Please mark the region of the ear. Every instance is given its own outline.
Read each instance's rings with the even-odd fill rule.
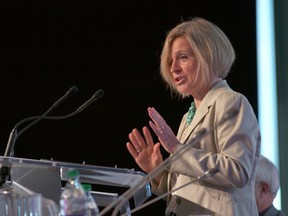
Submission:
[[[270,189],[269,185],[265,182],[262,182],[262,192],[266,193],[270,193]]]

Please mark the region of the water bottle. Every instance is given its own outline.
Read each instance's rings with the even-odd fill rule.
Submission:
[[[91,193],[91,191],[92,189],[90,184],[82,184],[83,187],[87,197],[87,206],[88,204],[87,209],[88,207],[87,211],[86,216],[95,216],[99,214],[99,210],[97,205]]]
[[[79,179],[80,175],[79,171],[73,169],[68,171],[68,179],[61,194],[60,199],[60,211],[59,215],[62,216],[86,216],[87,206],[87,197],[81,183]]]

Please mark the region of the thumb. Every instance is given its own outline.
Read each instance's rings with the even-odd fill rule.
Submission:
[[[157,142],[154,146],[154,152],[157,154],[161,154],[160,147],[161,146],[160,142]]]

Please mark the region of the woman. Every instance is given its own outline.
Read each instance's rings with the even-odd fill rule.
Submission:
[[[165,215],[190,215],[197,214],[235,216],[250,216],[257,215],[257,210],[254,193],[255,175],[255,168],[260,152],[260,134],[257,120],[251,106],[245,96],[232,90],[225,80],[235,59],[234,49],[226,35],[214,24],[202,18],[193,18],[178,25],[169,32],[165,40],[161,56],[161,76],[173,93],[183,98],[192,96],[193,100],[188,112],[184,115],[179,127],[177,137],[169,126],[153,106],[148,108],[148,113],[151,119],[149,124],[160,141],[154,144],[151,133],[146,125],[142,130],[143,136],[138,129],[133,129],[128,136],[130,140],[127,144],[127,148],[141,169],[147,173],[151,172],[164,161],[160,151],[160,145],[172,155],[180,151],[187,143],[191,142],[197,133],[206,129],[211,131],[196,143],[177,159],[172,160],[171,167],[158,175],[151,181],[153,193],[157,195],[163,194],[188,182],[193,182],[187,186],[175,191],[167,200],[167,207]],[[213,176],[195,182],[196,178],[216,166],[219,171]],[[231,112],[231,117],[224,121]]]

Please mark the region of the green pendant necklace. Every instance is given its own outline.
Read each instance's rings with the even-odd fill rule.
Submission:
[[[190,108],[189,108],[187,117],[186,122],[189,126],[190,125],[194,116],[196,111],[196,107],[194,102],[194,100],[191,104]]]

